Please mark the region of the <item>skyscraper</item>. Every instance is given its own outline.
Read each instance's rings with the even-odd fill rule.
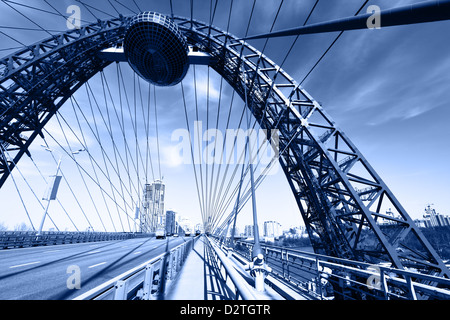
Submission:
[[[140,232],[155,232],[159,228],[165,228],[165,216],[164,205],[165,187],[164,183],[160,180],[156,180],[151,184],[145,184],[143,193],[143,199],[142,206],[143,210],[141,210],[140,215]]]
[[[244,236],[247,237],[253,237],[254,235],[254,230],[253,225],[246,225],[244,231]]]
[[[169,235],[173,235],[173,234],[177,233],[176,226],[176,212],[171,210],[167,210],[166,212],[165,221],[165,226],[166,234]]]
[[[276,221],[265,221],[264,224],[264,237],[272,238],[276,238],[275,239],[282,235],[282,233],[281,224]]]

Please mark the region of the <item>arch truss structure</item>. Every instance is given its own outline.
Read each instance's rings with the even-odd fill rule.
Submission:
[[[278,65],[248,43],[220,29],[196,20],[175,16],[173,20],[186,38],[188,45],[207,55],[209,66],[224,78],[244,101],[261,128],[277,135],[267,139],[278,139],[278,158],[297,203],[316,252],[371,263],[390,262],[396,268],[413,268],[428,274],[450,277],[449,271],[425,237],[391,191],[356,147],[316,100]],[[43,135],[42,129],[63,103],[85,82],[113,61],[100,55],[101,50],[122,46],[127,25],[132,17],[121,16],[113,19],[101,21],[43,40],[0,60],[0,142],[3,150],[7,151],[13,158],[0,157],[0,187],[4,184],[14,167],[24,154],[29,154],[28,148],[37,135]],[[389,207],[393,213],[384,213]]]

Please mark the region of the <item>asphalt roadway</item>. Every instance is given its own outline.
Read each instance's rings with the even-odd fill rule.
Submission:
[[[163,253],[167,250],[180,244],[188,239],[178,237],[165,239],[145,238],[58,245],[0,250],[0,300],[69,300],[109,280],[134,267]],[[75,275],[79,277],[74,281]]]

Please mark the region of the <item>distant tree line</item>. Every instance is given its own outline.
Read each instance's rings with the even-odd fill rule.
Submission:
[[[278,240],[275,241],[274,245],[287,247],[291,248],[298,247],[311,247],[311,243],[308,237],[297,238],[293,238],[281,236]]]
[[[12,228],[7,227],[5,223],[1,222],[0,223],[0,231],[29,231],[33,230],[30,226],[25,223],[16,224],[12,230],[10,229]]]
[[[443,226],[439,227],[420,228],[420,229],[426,238],[437,252],[441,258],[445,260],[450,259],[450,226]]]
[[[443,260],[450,260],[450,226],[440,226],[442,227],[437,227],[419,228],[434,249]],[[311,243],[308,237],[303,238],[293,238],[281,236],[274,244],[276,245],[288,247],[292,248],[295,247],[310,247]],[[414,245],[411,246],[414,247]]]

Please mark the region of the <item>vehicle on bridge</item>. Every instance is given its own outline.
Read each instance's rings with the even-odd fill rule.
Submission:
[[[155,231],[156,239],[164,239],[166,238],[166,234],[164,228],[157,228],[156,233]]]

